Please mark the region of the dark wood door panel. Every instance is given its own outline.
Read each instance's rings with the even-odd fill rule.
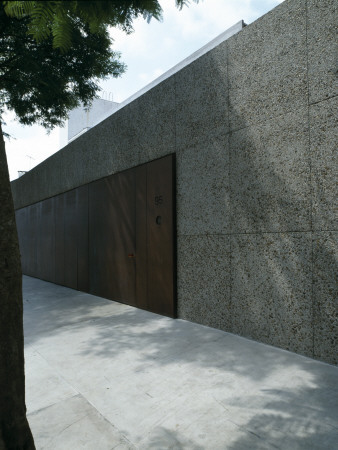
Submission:
[[[55,282],[55,235],[54,198],[50,198],[43,201],[38,204],[38,228],[37,251],[37,270],[40,278],[47,281]]]
[[[64,274],[65,286],[70,288],[77,289],[77,249],[78,227],[79,227],[77,209],[77,193],[75,188],[74,190],[69,191],[64,194],[64,204],[65,208],[64,221]]]
[[[16,220],[19,242],[21,258],[22,272],[31,276],[37,276],[36,251],[37,229],[37,217],[36,213],[37,209],[36,205],[31,205],[16,211]]]
[[[89,268],[88,227],[88,185],[84,185],[76,189],[77,197],[77,289],[85,292],[89,292]]]
[[[64,202],[65,198],[65,194],[61,194],[54,197],[55,219],[55,284],[65,285],[65,253],[64,224],[66,211]]]
[[[73,288],[168,316],[176,317],[175,280],[175,185],[173,176],[175,164],[174,155],[163,158],[91,183],[22,209],[16,213],[24,273]]]
[[[136,252],[135,256],[136,270],[136,306],[140,308],[149,310],[148,299],[147,274],[148,261],[147,234],[147,165],[145,164],[134,169],[135,171],[135,210]]]
[[[174,156],[169,156],[152,162],[147,165],[147,210],[148,262],[147,273],[148,295],[148,309],[154,312],[172,317],[176,316],[175,305],[175,272],[174,249],[175,224],[174,221],[174,182],[173,178],[174,164]]]
[[[27,232],[26,230],[27,237],[28,257],[26,262],[27,274],[33,276],[37,276],[38,267],[37,258],[37,248],[39,236],[39,225],[40,209],[40,205],[34,204],[28,207],[28,215],[26,216],[27,222]]]
[[[28,222],[27,218],[29,214],[28,208],[24,208],[16,211],[15,213],[17,230],[20,250],[22,271],[25,273],[27,269],[27,260],[29,256],[29,251],[27,235]]]
[[[90,293],[133,305],[136,305],[135,280],[135,177],[133,171],[127,171],[106,178],[93,183],[89,186],[89,227]]]
[[[86,185],[56,196],[54,197],[55,219],[55,283],[86,292],[89,290],[88,271],[88,186]]]

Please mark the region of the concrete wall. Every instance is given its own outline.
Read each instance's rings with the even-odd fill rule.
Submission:
[[[337,157],[335,141],[337,94],[335,79],[335,25],[337,16],[335,0],[290,0],[282,4],[119,110],[45,162],[12,184],[16,209],[104,176],[174,152],[177,157],[178,317],[234,333],[332,363],[338,364],[337,268]]]

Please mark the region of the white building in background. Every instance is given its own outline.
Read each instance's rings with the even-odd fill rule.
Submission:
[[[69,114],[69,118],[64,127],[60,131],[60,149],[73,140],[111,115],[118,107],[119,103],[103,99],[94,99],[90,108],[89,109],[81,106],[72,110]]]

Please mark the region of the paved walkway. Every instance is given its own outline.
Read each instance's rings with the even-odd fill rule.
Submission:
[[[299,449],[338,449],[338,368],[220,331],[181,320],[174,320],[32,278],[24,277],[26,379],[28,416],[38,450],[43,449],[77,450],[144,449],[208,449],[212,450]]]

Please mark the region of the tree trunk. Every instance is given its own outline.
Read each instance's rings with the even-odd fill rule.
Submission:
[[[26,416],[25,393],[24,359],[23,316],[22,283],[21,265],[13,202],[12,197],[3,135],[0,122],[0,446],[0,450],[34,450],[35,446]]]

